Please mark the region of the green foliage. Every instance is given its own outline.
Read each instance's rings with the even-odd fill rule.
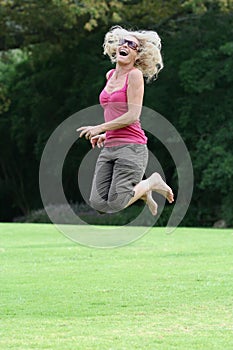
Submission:
[[[144,103],[164,116],[177,128],[187,145],[192,158],[195,175],[195,190],[191,205],[183,224],[188,225],[211,225],[219,219],[225,219],[228,225],[233,225],[233,214],[229,207],[233,190],[233,143],[232,138],[233,80],[232,1],[203,1],[197,0],[181,1],[95,1],[91,0],[81,1],[56,0],[44,1],[1,1],[0,26],[2,37],[0,49],[4,51],[0,58],[0,145],[2,150],[0,162],[0,204],[1,220],[8,220],[41,207],[38,185],[38,170],[40,158],[45,144],[52,132],[62,121],[75,112],[98,102],[98,95],[105,82],[105,72],[112,66],[103,56],[101,47],[106,30],[115,22],[135,28],[157,29],[162,39],[165,68],[154,83],[146,86]],[[82,143],[78,152],[75,144],[67,156],[64,169],[64,189],[68,199],[75,202],[83,199],[74,185],[74,174],[84,154],[89,148],[88,144]],[[158,158],[163,167],[168,182],[177,193],[177,178],[173,162],[165,147],[148,134],[150,148]],[[167,220],[170,209],[166,208],[161,223]],[[19,46],[22,50],[8,50]],[[9,206],[8,211],[4,207],[6,202]]]
[[[80,217],[80,219],[89,224],[102,225],[125,225],[129,223],[133,220],[139,215],[143,208],[142,206],[138,206],[134,205],[120,212],[112,214],[100,214],[93,209],[89,206],[83,203],[77,204],[71,204],[70,206],[75,213]],[[40,209],[31,211],[28,215],[19,217],[14,220],[18,222],[35,223],[49,223],[51,222],[47,214],[45,209]],[[56,223],[64,224],[69,223],[64,215],[67,205],[52,205],[47,209],[51,213]],[[140,224],[147,226],[146,215],[144,221]]]
[[[228,13],[233,9],[233,1],[231,0],[203,0],[185,0],[183,4],[183,7],[187,9],[192,11],[194,13],[201,15],[207,12],[208,10],[217,9],[223,12]]]
[[[233,213],[226,218],[225,212],[226,202],[229,202],[233,188],[233,177],[232,164],[233,166],[232,141],[233,121],[232,117],[233,101],[231,97],[233,94],[233,81],[231,72],[233,68],[232,51],[232,30],[227,30],[232,27],[232,20],[231,16],[224,16],[208,14],[201,19],[200,23],[196,28],[196,34],[192,29],[192,35],[200,40],[196,43],[186,31],[186,38],[192,47],[192,55],[184,57],[178,69],[178,76],[180,83],[184,90],[183,97],[178,99],[179,104],[178,109],[180,113],[179,122],[179,127],[184,130],[184,137],[189,145],[192,156],[195,173],[196,190],[203,190],[203,198],[199,199],[196,204],[201,212],[200,203],[202,208],[209,205],[209,215],[211,218],[209,222],[213,222],[217,219],[224,218],[230,226],[233,224]],[[215,17],[215,25],[213,29],[211,23]],[[213,201],[215,204],[210,205],[209,201]],[[208,31],[202,30],[209,27]],[[185,40],[185,38],[180,37],[180,40]],[[212,37],[216,37],[213,42]],[[200,31],[202,35],[200,38]]]
[[[84,0],[80,1],[60,0],[31,0],[27,1],[15,0],[0,0],[0,29],[1,35],[0,50],[6,50],[16,48],[21,48],[40,43],[48,44],[62,48],[65,43],[67,47],[76,45],[80,38],[85,36],[101,24],[106,24],[114,20],[121,20],[120,12],[123,4],[117,0],[106,1],[102,1]]]
[[[179,22],[179,27],[172,25],[177,32],[166,38],[163,50],[165,67],[161,73],[157,82],[151,86],[147,87],[145,103],[158,111],[171,121],[184,139],[192,157],[195,179],[194,195],[188,212],[182,224],[207,225],[213,225],[218,219],[224,219],[228,225],[233,225],[233,213],[230,209],[226,211],[227,203],[230,203],[233,190],[233,176],[232,172],[233,156],[232,152],[233,146],[232,138],[233,120],[232,116],[233,102],[232,98],[233,94],[232,71],[233,67],[232,50],[232,16],[214,11],[210,11],[199,17],[195,17],[190,21]],[[171,165],[166,151],[158,143],[153,145],[158,155],[165,163],[166,175]],[[176,188],[175,172],[172,179],[168,178],[172,187]]]
[[[163,0],[143,0],[141,1],[125,1],[125,5],[122,9],[123,16],[123,20],[125,23],[137,28],[143,28],[148,29],[148,28],[152,29],[157,27],[179,13],[183,13],[182,3],[178,0],[165,1]]]

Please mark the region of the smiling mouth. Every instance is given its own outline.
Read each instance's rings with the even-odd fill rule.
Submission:
[[[128,55],[128,51],[124,49],[121,49],[119,52],[120,55],[123,56],[127,56]]]

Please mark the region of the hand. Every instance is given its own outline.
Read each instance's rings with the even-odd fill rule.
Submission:
[[[93,149],[94,147],[95,149],[96,144],[98,148],[104,147],[104,142],[106,138],[106,134],[100,134],[102,135],[97,135],[91,138],[90,141]]]
[[[90,140],[93,136],[100,134],[102,131],[103,133],[103,131],[100,125],[96,125],[98,126],[84,126],[77,129],[76,130],[77,132],[81,131],[80,135],[79,136],[80,138],[85,135],[85,138]]]

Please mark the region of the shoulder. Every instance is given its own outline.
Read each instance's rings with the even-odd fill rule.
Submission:
[[[142,73],[139,69],[135,68],[130,71],[128,77],[128,85],[134,88],[138,88],[142,86],[144,86],[143,74]]]
[[[114,70],[115,69],[113,69],[109,70],[106,74],[106,79],[108,80],[111,75],[113,74]]]
[[[145,82],[143,80],[143,75],[141,71],[137,68],[134,68],[136,69],[132,69],[129,73],[128,78],[129,83],[134,85],[137,84]]]

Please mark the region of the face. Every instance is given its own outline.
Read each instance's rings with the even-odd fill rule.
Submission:
[[[139,43],[139,42],[135,37],[130,35],[125,35],[122,41],[121,39],[117,48],[116,56],[117,58],[117,62],[122,62],[120,63],[128,64],[132,62],[134,63],[138,55]]]

